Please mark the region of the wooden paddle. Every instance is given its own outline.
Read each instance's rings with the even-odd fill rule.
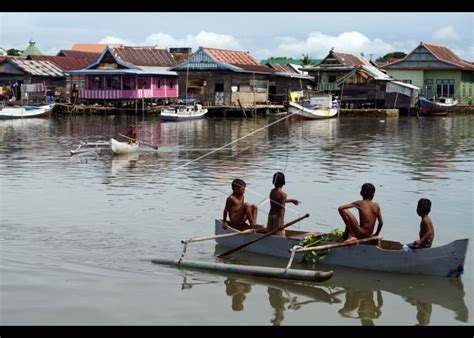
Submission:
[[[226,256],[239,250],[254,243],[272,235],[306,218],[310,216],[311,215],[307,214],[290,222],[278,228],[273,230],[254,240],[245,243],[237,247],[225,252],[222,254],[218,255],[219,258]]]
[[[348,242],[337,243],[318,246],[312,247],[308,247],[297,249],[296,252],[318,251],[329,249],[332,249],[342,247],[349,246],[357,244],[369,242],[373,240],[379,240],[383,238],[380,236],[374,236],[368,238],[356,240]]]
[[[148,143],[144,142],[140,140],[134,139],[127,136],[119,133],[118,135],[133,141],[137,141],[139,144],[143,144],[157,150],[158,148],[158,146]]]

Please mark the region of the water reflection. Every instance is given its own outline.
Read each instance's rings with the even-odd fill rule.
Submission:
[[[459,279],[430,276],[377,272],[319,264],[318,269],[323,271],[334,270],[334,277],[323,283],[319,284],[285,281],[248,277],[239,277],[239,279],[229,279],[225,283],[246,285],[236,289],[244,290],[247,295],[251,290],[251,285],[259,285],[267,287],[268,299],[271,306],[274,310],[274,314],[270,322],[274,325],[283,324],[285,311],[296,311],[303,307],[311,306],[315,303],[325,303],[331,307],[326,311],[333,311],[343,318],[359,319],[361,325],[375,325],[377,319],[383,318],[383,299],[386,294],[397,295],[405,302],[416,307],[417,313],[415,323],[419,325],[430,325],[432,306],[436,305],[453,312],[455,320],[465,323],[469,322],[469,311],[464,300],[465,295],[463,281]],[[260,266],[269,266],[280,267],[285,264],[282,260],[247,252],[237,252],[223,261],[234,264],[250,264]],[[215,255],[222,253],[229,248],[219,245],[215,245]]]
[[[251,284],[242,282],[238,282],[237,280],[232,278],[227,278],[224,283],[226,288],[226,295],[232,297],[231,307],[233,311],[244,311],[244,301],[246,298],[246,294],[251,291]]]
[[[338,311],[343,317],[356,318],[360,319],[362,325],[366,326],[368,325],[373,326],[374,324],[373,319],[379,318],[382,313],[381,309],[383,305],[383,300],[381,290],[376,290],[376,298],[377,306],[374,300],[374,291],[354,290],[347,290],[345,294],[345,302],[343,307]]]

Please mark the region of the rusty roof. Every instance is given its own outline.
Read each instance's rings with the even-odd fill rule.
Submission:
[[[91,52],[98,53],[102,53],[108,45],[106,44],[74,44],[71,49],[71,50],[76,51]]]
[[[239,51],[228,50],[209,48],[203,48],[203,50],[217,62],[229,64],[240,68],[246,71],[255,72],[274,73],[275,71],[267,66],[261,65],[247,52]]]
[[[350,54],[342,53],[331,51],[330,53],[341,63],[347,66],[353,67],[365,65],[370,65],[370,64],[365,58]]]
[[[155,47],[142,47],[138,46],[134,47],[128,46],[109,46],[110,50],[119,61],[138,66],[161,67],[171,67],[177,64],[172,55],[168,50],[164,49],[159,49]]]
[[[466,70],[474,70],[474,64],[460,58],[446,46],[429,43],[422,41],[415,49],[421,46],[425,47],[434,57],[440,61],[451,65],[459,69]],[[406,60],[406,59],[413,51],[404,58],[381,66],[382,68],[386,69],[394,65],[396,65]],[[407,69],[423,69],[423,67],[411,67]]]
[[[101,54],[102,53],[88,52],[81,51],[67,50],[61,50],[57,55],[57,56],[74,57],[86,59],[91,63],[97,61]]]
[[[62,70],[75,70],[82,69],[86,67],[97,60],[93,60],[91,63],[88,59],[70,56],[57,56],[35,55],[31,55],[27,58],[31,60],[44,61],[48,61],[52,63]]]
[[[22,58],[10,58],[10,61],[23,71],[33,76],[59,77],[65,77],[65,76],[61,69],[54,64],[48,61],[31,60],[27,60]]]
[[[427,49],[439,60],[453,65],[460,68],[468,70],[474,70],[474,66],[468,62],[463,60],[460,58],[446,46],[438,45],[430,43],[422,42],[420,43]]]

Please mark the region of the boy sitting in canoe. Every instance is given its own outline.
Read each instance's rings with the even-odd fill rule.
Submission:
[[[375,186],[369,183],[362,184],[362,187],[360,193],[364,200],[359,200],[346,205],[339,206],[338,210],[346,226],[346,232],[348,236],[345,242],[371,237],[375,224],[376,220],[378,220],[378,226],[374,236],[379,235],[383,225],[383,221],[380,207],[377,203],[372,201],[375,193]],[[359,211],[360,224],[352,213],[348,209],[356,207]]]
[[[136,133],[135,126],[131,124],[130,126],[129,124],[129,128],[126,134],[126,135],[128,138],[128,144],[136,143],[136,139],[137,139]]]
[[[263,229],[265,228],[256,224],[258,209],[256,205],[247,203],[244,202],[244,195],[246,184],[242,179],[234,179],[231,185],[233,191],[231,195],[228,196],[223,213],[223,225],[225,229],[229,225],[238,230],[245,230],[250,228]],[[231,221],[227,222],[227,214],[230,220]],[[245,223],[248,219],[249,224]]]
[[[421,198],[418,202],[417,209],[417,213],[421,218],[420,226],[419,239],[408,245],[411,249],[430,248],[434,239],[434,227],[431,219],[428,214],[431,210],[431,202],[429,199]]]
[[[285,203],[292,203],[297,205],[301,202],[295,199],[287,199],[287,194],[282,190],[285,183],[285,175],[281,172],[276,172],[273,177],[273,181],[274,187],[271,191],[269,196],[270,202],[270,210],[268,216],[267,227],[267,231],[271,231],[276,229],[284,225],[285,207]],[[285,230],[281,230],[274,235],[278,236],[285,236]]]

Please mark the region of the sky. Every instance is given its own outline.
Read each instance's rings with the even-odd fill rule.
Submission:
[[[315,58],[324,58],[333,46],[335,51],[359,55],[363,53],[367,59],[374,59],[394,51],[410,52],[422,41],[444,45],[450,48],[460,57],[469,61],[474,61],[474,13],[283,13],[239,13],[235,12],[215,13],[157,13],[0,13],[0,47],[7,49],[13,48],[23,50],[32,36],[38,48],[45,54],[53,55],[62,49],[70,49],[74,43],[122,43],[128,45],[136,45],[156,46],[160,48],[179,47],[192,47],[194,52],[199,46],[205,47],[247,51],[258,60],[274,56],[283,56],[301,58],[303,53]]]

